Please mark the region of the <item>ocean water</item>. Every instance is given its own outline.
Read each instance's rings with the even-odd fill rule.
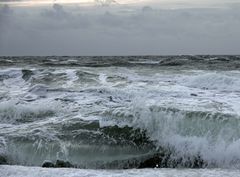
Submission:
[[[240,56],[143,56],[121,57],[0,57],[0,156],[5,158],[8,164],[0,167],[0,176],[32,176],[34,171],[36,176],[175,176],[240,176]],[[76,169],[51,169],[39,168],[46,159],[54,162],[59,159],[70,162]]]

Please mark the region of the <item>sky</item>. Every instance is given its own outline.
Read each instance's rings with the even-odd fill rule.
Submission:
[[[103,1],[99,0],[0,0],[0,56],[49,55],[113,55],[183,55],[187,54],[191,55],[200,54],[240,54],[240,0],[114,0],[107,0]]]

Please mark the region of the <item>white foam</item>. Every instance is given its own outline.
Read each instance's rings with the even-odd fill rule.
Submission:
[[[47,104],[49,105],[43,104],[46,102],[42,102],[40,101],[37,105],[36,103],[28,104],[29,105],[19,104],[18,106],[18,101],[10,100],[12,101],[8,101],[0,103],[0,115],[1,121],[0,119],[1,124],[4,123],[18,123],[15,121],[36,121],[40,118],[47,118],[47,115],[53,115],[57,112],[55,111],[58,106],[57,104],[53,105]]]
[[[2,91],[4,91],[9,94],[7,95],[17,96],[21,94],[25,91],[26,91],[28,87],[28,83],[26,83],[24,79],[22,77],[22,70],[18,68],[12,68],[10,69],[1,70],[0,75],[5,76],[7,77],[2,80],[1,92]]]
[[[214,169],[198,169],[200,170],[194,169],[143,169],[139,170],[135,169],[131,170],[93,170],[71,169],[51,169],[35,167],[10,166],[0,166],[0,177],[57,177],[61,176],[62,177],[154,177],[210,177],[240,177],[240,170]]]
[[[210,89],[224,91],[240,91],[240,77],[239,73],[234,75],[233,74],[231,75],[222,73],[218,73],[214,72],[213,73],[209,73],[193,76],[188,77],[184,79],[182,84],[191,87],[205,89]]]
[[[67,75],[67,79],[68,78],[65,88],[66,87],[72,86],[71,87],[75,84],[73,83],[79,79],[77,75],[76,76],[76,71],[73,69],[67,69],[69,70],[65,70],[65,71]]]

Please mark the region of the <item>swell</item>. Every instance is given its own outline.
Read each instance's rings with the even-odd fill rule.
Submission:
[[[170,68],[173,67],[179,67],[183,69],[193,69],[226,70],[230,70],[239,69],[240,65],[239,56],[230,56],[224,55],[220,56],[212,55],[198,55],[194,56],[182,55],[180,56],[87,56],[74,56],[70,57],[68,56],[64,56],[32,57],[6,57],[2,56],[0,59],[0,66],[6,66],[4,67],[15,66],[35,66],[58,67],[111,67],[131,67],[142,66]]]

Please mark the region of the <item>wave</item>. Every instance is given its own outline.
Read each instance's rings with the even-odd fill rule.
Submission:
[[[10,101],[8,102],[0,103],[0,123],[3,124],[16,124],[33,122],[38,120],[45,119],[46,119],[55,115],[56,113],[53,107],[45,106],[41,103],[37,105],[18,105],[17,106],[18,102]]]
[[[198,76],[193,76],[183,79],[183,81],[182,81],[186,86],[191,87],[202,89],[206,89],[224,91],[239,91],[240,86],[240,82],[239,75],[234,76],[234,75],[229,76],[225,74],[213,73],[206,73],[208,74],[196,75]]]
[[[66,160],[80,168],[103,168],[112,169],[135,168],[152,167],[156,166],[165,168],[188,167],[194,168],[213,167],[236,168],[240,168],[240,155],[239,151],[240,143],[239,139],[240,135],[239,128],[240,120],[237,115],[196,111],[186,111],[173,108],[167,108],[155,106],[147,106],[142,103],[129,110],[132,114],[105,112],[105,119],[98,121],[86,121],[76,118],[61,120],[45,121],[40,124],[29,124],[32,128],[21,126],[15,129],[14,132],[8,132],[6,153],[10,164],[33,165],[40,165],[46,159],[54,161],[58,159]],[[5,133],[1,131],[0,135]]]
[[[84,168],[99,168],[116,169],[154,167],[175,168],[179,167],[198,168],[209,168],[213,167],[230,168],[240,168],[240,138],[239,90],[240,86],[239,73],[236,69],[240,66],[238,56],[170,56],[160,57],[137,56],[133,57],[1,57],[0,60],[17,61],[0,63],[3,68],[0,73],[0,158],[5,158],[9,164],[18,165],[29,165],[40,166],[46,160],[55,161],[59,160],[68,161],[75,167]]]
[[[43,127],[35,126],[32,125],[32,129],[30,130],[23,126],[14,132],[10,133],[7,140],[7,150],[5,154],[10,164],[32,165],[41,165],[44,160],[49,159],[53,161],[59,159],[69,160],[70,162],[80,168],[122,168],[129,165],[129,160],[139,157],[154,150],[154,146],[148,139],[143,132],[138,129],[134,129],[130,127],[125,127],[121,128],[116,126],[105,127],[101,128],[98,121],[85,121],[77,119],[71,121],[67,121],[64,123],[55,121],[54,126],[45,123]]]
[[[148,106],[139,100],[137,106],[130,110],[132,119],[131,121],[127,117],[128,122],[127,123],[124,118],[122,123],[115,115],[110,114],[106,120],[102,122],[102,125],[109,125],[109,120],[112,124],[116,124],[122,126],[125,124],[131,125],[132,127],[139,128],[146,131],[146,133],[152,142],[155,142],[156,147],[170,150],[170,161],[174,161],[180,166],[186,166],[185,162],[189,165],[189,158],[192,163],[195,163],[196,158],[201,159],[207,167],[226,167],[228,168],[233,167],[240,168],[240,154],[238,150],[240,146],[240,131],[239,133],[240,120],[238,115],[224,114],[219,112],[189,111],[180,110],[175,108],[167,108],[155,106]]]
[[[202,69],[221,69],[228,70],[239,69],[240,65],[240,61],[239,60],[240,56],[228,56],[226,55],[222,56],[200,55],[195,56],[191,55],[181,55],[179,56],[88,56],[90,57],[84,56],[74,56],[76,57],[62,56],[34,57],[12,57],[2,56],[0,59],[0,66],[27,66],[25,65],[32,66],[38,66],[67,67],[65,66],[72,67],[112,67],[116,66],[121,67],[147,66],[154,67],[158,66],[159,67],[174,67]]]

